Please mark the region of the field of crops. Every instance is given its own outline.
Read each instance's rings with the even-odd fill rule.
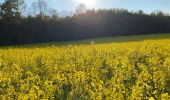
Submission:
[[[0,49],[0,99],[34,100],[45,99],[54,100],[52,99],[61,100],[129,100],[142,100],[146,99],[151,100],[170,100],[170,38],[169,40],[170,35],[167,34],[163,35],[157,35],[145,36],[121,37],[124,39],[120,41],[113,41],[120,39],[113,38],[105,39],[100,42],[95,40],[90,42],[75,42],[68,45],[57,45],[49,44],[22,46],[4,47]]]

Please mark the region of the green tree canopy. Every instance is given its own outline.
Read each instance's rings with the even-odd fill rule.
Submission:
[[[5,0],[5,1],[1,6],[1,15],[2,19],[6,20],[8,21],[5,21],[9,23],[14,22],[14,20],[20,18],[21,12],[20,14],[20,9],[19,8],[21,0]]]

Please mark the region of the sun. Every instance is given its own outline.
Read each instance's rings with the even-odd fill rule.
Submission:
[[[91,6],[95,4],[96,2],[96,0],[75,0],[79,3],[81,3],[87,6]]]

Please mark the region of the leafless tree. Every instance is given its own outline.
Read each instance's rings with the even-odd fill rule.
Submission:
[[[86,6],[84,4],[80,4],[76,7],[75,14],[78,15],[86,12],[87,10]]]

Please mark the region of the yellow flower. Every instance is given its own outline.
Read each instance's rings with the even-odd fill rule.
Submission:
[[[0,59],[0,68],[3,64],[3,61],[4,60]]]

